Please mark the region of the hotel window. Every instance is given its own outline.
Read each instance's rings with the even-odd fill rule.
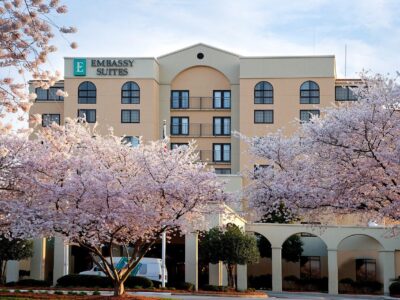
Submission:
[[[171,91],[171,108],[174,109],[185,109],[189,108],[189,91],[185,90],[175,90]]]
[[[274,120],[274,117],[273,110],[255,110],[254,113],[254,123],[259,124],[273,124]]]
[[[230,136],[231,134],[231,118],[229,117],[214,117],[213,120],[213,135],[219,135]]]
[[[319,104],[320,102],[320,92],[319,87],[317,83],[313,81],[306,81],[301,85],[300,90],[300,104]]]
[[[140,89],[137,83],[131,81],[123,84],[121,92],[121,103],[124,104],[139,104],[140,102]]]
[[[213,161],[216,162],[230,162],[231,160],[231,144],[213,144]]]
[[[213,93],[213,108],[216,109],[230,109],[231,107],[231,91],[221,90],[214,90]]]
[[[128,145],[132,147],[138,147],[140,143],[140,141],[139,137],[135,136],[124,136],[122,139],[122,143]]]
[[[96,110],[94,109],[79,109],[78,112],[78,117],[81,118],[86,119],[84,120],[88,123],[95,123],[96,121]]]
[[[300,259],[300,278],[303,279],[317,279],[321,278],[321,260],[319,256],[301,256]]]
[[[267,81],[263,81],[258,83],[257,83],[254,90],[254,104],[273,104],[273,89],[272,85],[268,82]]]
[[[49,126],[53,123],[60,125],[60,114],[42,114],[42,126],[45,127]]]
[[[78,88],[78,103],[81,104],[96,104],[96,87],[93,83],[89,81],[85,81],[80,84]]]
[[[171,143],[170,146],[171,150],[177,149],[177,148],[182,146],[187,147],[188,147],[189,144],[187,143]]]
[[[374,259],[356,259],[356,281],[375,281],[376,279],[376,260]]]
[[[189,118],[187,117],[171,117],[171,135],[188,135],[189,133]]]
[[[121,110],[121,123],[140,123],[140,110]]]
[[[300,120],[302,123],[305,122],[309,122],[311,119],[313,115],[320,116],[320,111],[318,110],[300,110]]]
[[[64,101],[64,97],[60,96],[57,96],[57,92],[59,89],[62,90],[64,89],[61,87],[51,87],[48,89],[37,88],[36,87],[35,92],[37,95],[36,101]]]
[[[229,168],[215,168],[215,173],[217,174],[226,175],[231,174],[231,169]]]
[[[336,86],[335,89],[335,97],[336,101],[356,101],[358,98],[356,94],[352,90],[352,88],[358,88],[354,86],[348,87]]]

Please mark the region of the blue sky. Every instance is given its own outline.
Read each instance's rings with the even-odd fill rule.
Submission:
[[[68,38],[77,42],[80,47],[76,50],[69,49],[66,42],[59,37],[55,42],[60,50],[51,57],[51,69],[62,69],[62,56],[157,56],[201,42],[242,55],[296,55],[335,54],[337,61],[337,73],[339,77],[344,77],[344,48],[347,43],[347,77],[353,77],[364,68],[376,72],[394,74],[400,67],[400,22],[398,16],[400,9],[400,0],[349,0],[345,1],[319,0],[259,0],[235,1],[216,0],[202,1],[180,0],[63,0],[69,6],[69,13],[54,20],[59,24],[77,26],[78,33]]]

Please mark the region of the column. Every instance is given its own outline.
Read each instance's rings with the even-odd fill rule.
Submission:
[[[281,292],[282,290],[282,247],[272,247],[272,290],[275,292]]]
[[[53,285],[56,285],[58,279],[63,276],[68,274],[69,272],[69,264],[70,248],[67,244],[66,245],[62,239],[58,237],[54,239],[54,253],[53,274]]]
[[[385,295],[389,295],[389,287],[391,283],[391,280],[395,278],[395,252],[392,250],[383,250],[379,251],[379,262],[381,266],[380,269],[381,274],[381,278],[383,281],[384,289],[384,293]]]
[[[190,233],[185,235],[185,281],[191,283],[195,285],[195,290],[198,291],[198,233]]]
[[[40,280],[44,280],[45,278],[45,269],[46,247],[46,239],[44,238],[40,238],[42,239],[38,239],[34,240],[33,245],[33,255],[31,259],[30,268],[30,278],[33,279]]]
[[[223,284],[223,269],[224,267],[222,262],[221,261],[217,264],[209,264],[209,284],[212,285],[222,286]]]
[[[337,253],[337,249],[328,249],[328,283],[329,281],[328,288],[328,293],[331,294],[338,294],[338,268]]]
[[[237,289],[240,291],[246,291],[247,289],[247,265],[237,265]]]
[[[19,261],[13,260],[9,260],[8,262],[7,260],[6,275],[5,273],[6,278],[6,282],[15,282],[19,281]]]

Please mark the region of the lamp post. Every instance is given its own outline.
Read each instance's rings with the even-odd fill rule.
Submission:
[[[162,287],[165,288],[166,278],[166,232],[165,230],[162,234],[162,280],[161,278]],[[167,135],[166,120],[163,120],[163,132],[162,136],[163,140],[166,139]]]

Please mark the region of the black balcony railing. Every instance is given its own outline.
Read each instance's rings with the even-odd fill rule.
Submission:
[[[191,123],[189,124],[171,125],[171,131],[170,129],[171,136],[179,136],[198,137],[202,137],[223,136],[231,136],[230,128],[223,128],[220,126],[213,129],[213,124],[195,123]]]
[[[170,100],[171,105],[171,109],[178,110],[192,109],[196,110],[211,109],[216,109],[221,110],[219,109],[230,110],[231,108],[231,102],[230,98],[223,99],[219,99],[215,102],[217,106],[218,105],[223,107],[215,107],[214,105],[214,101],[213,97],[189,97],[188,99],[180,100]]]
[[[199,160],[203,162],[206,162],[210,164],[230,164],[231,153],[228,151],[222,151],[225,153],[221,153],[221,151],[205,150],[197,150],[199,154]],[[226,160],[221,160],[222,157],[226,158],[224,159]],[[230,159],[228,161],[227,157],[228,158]]]

